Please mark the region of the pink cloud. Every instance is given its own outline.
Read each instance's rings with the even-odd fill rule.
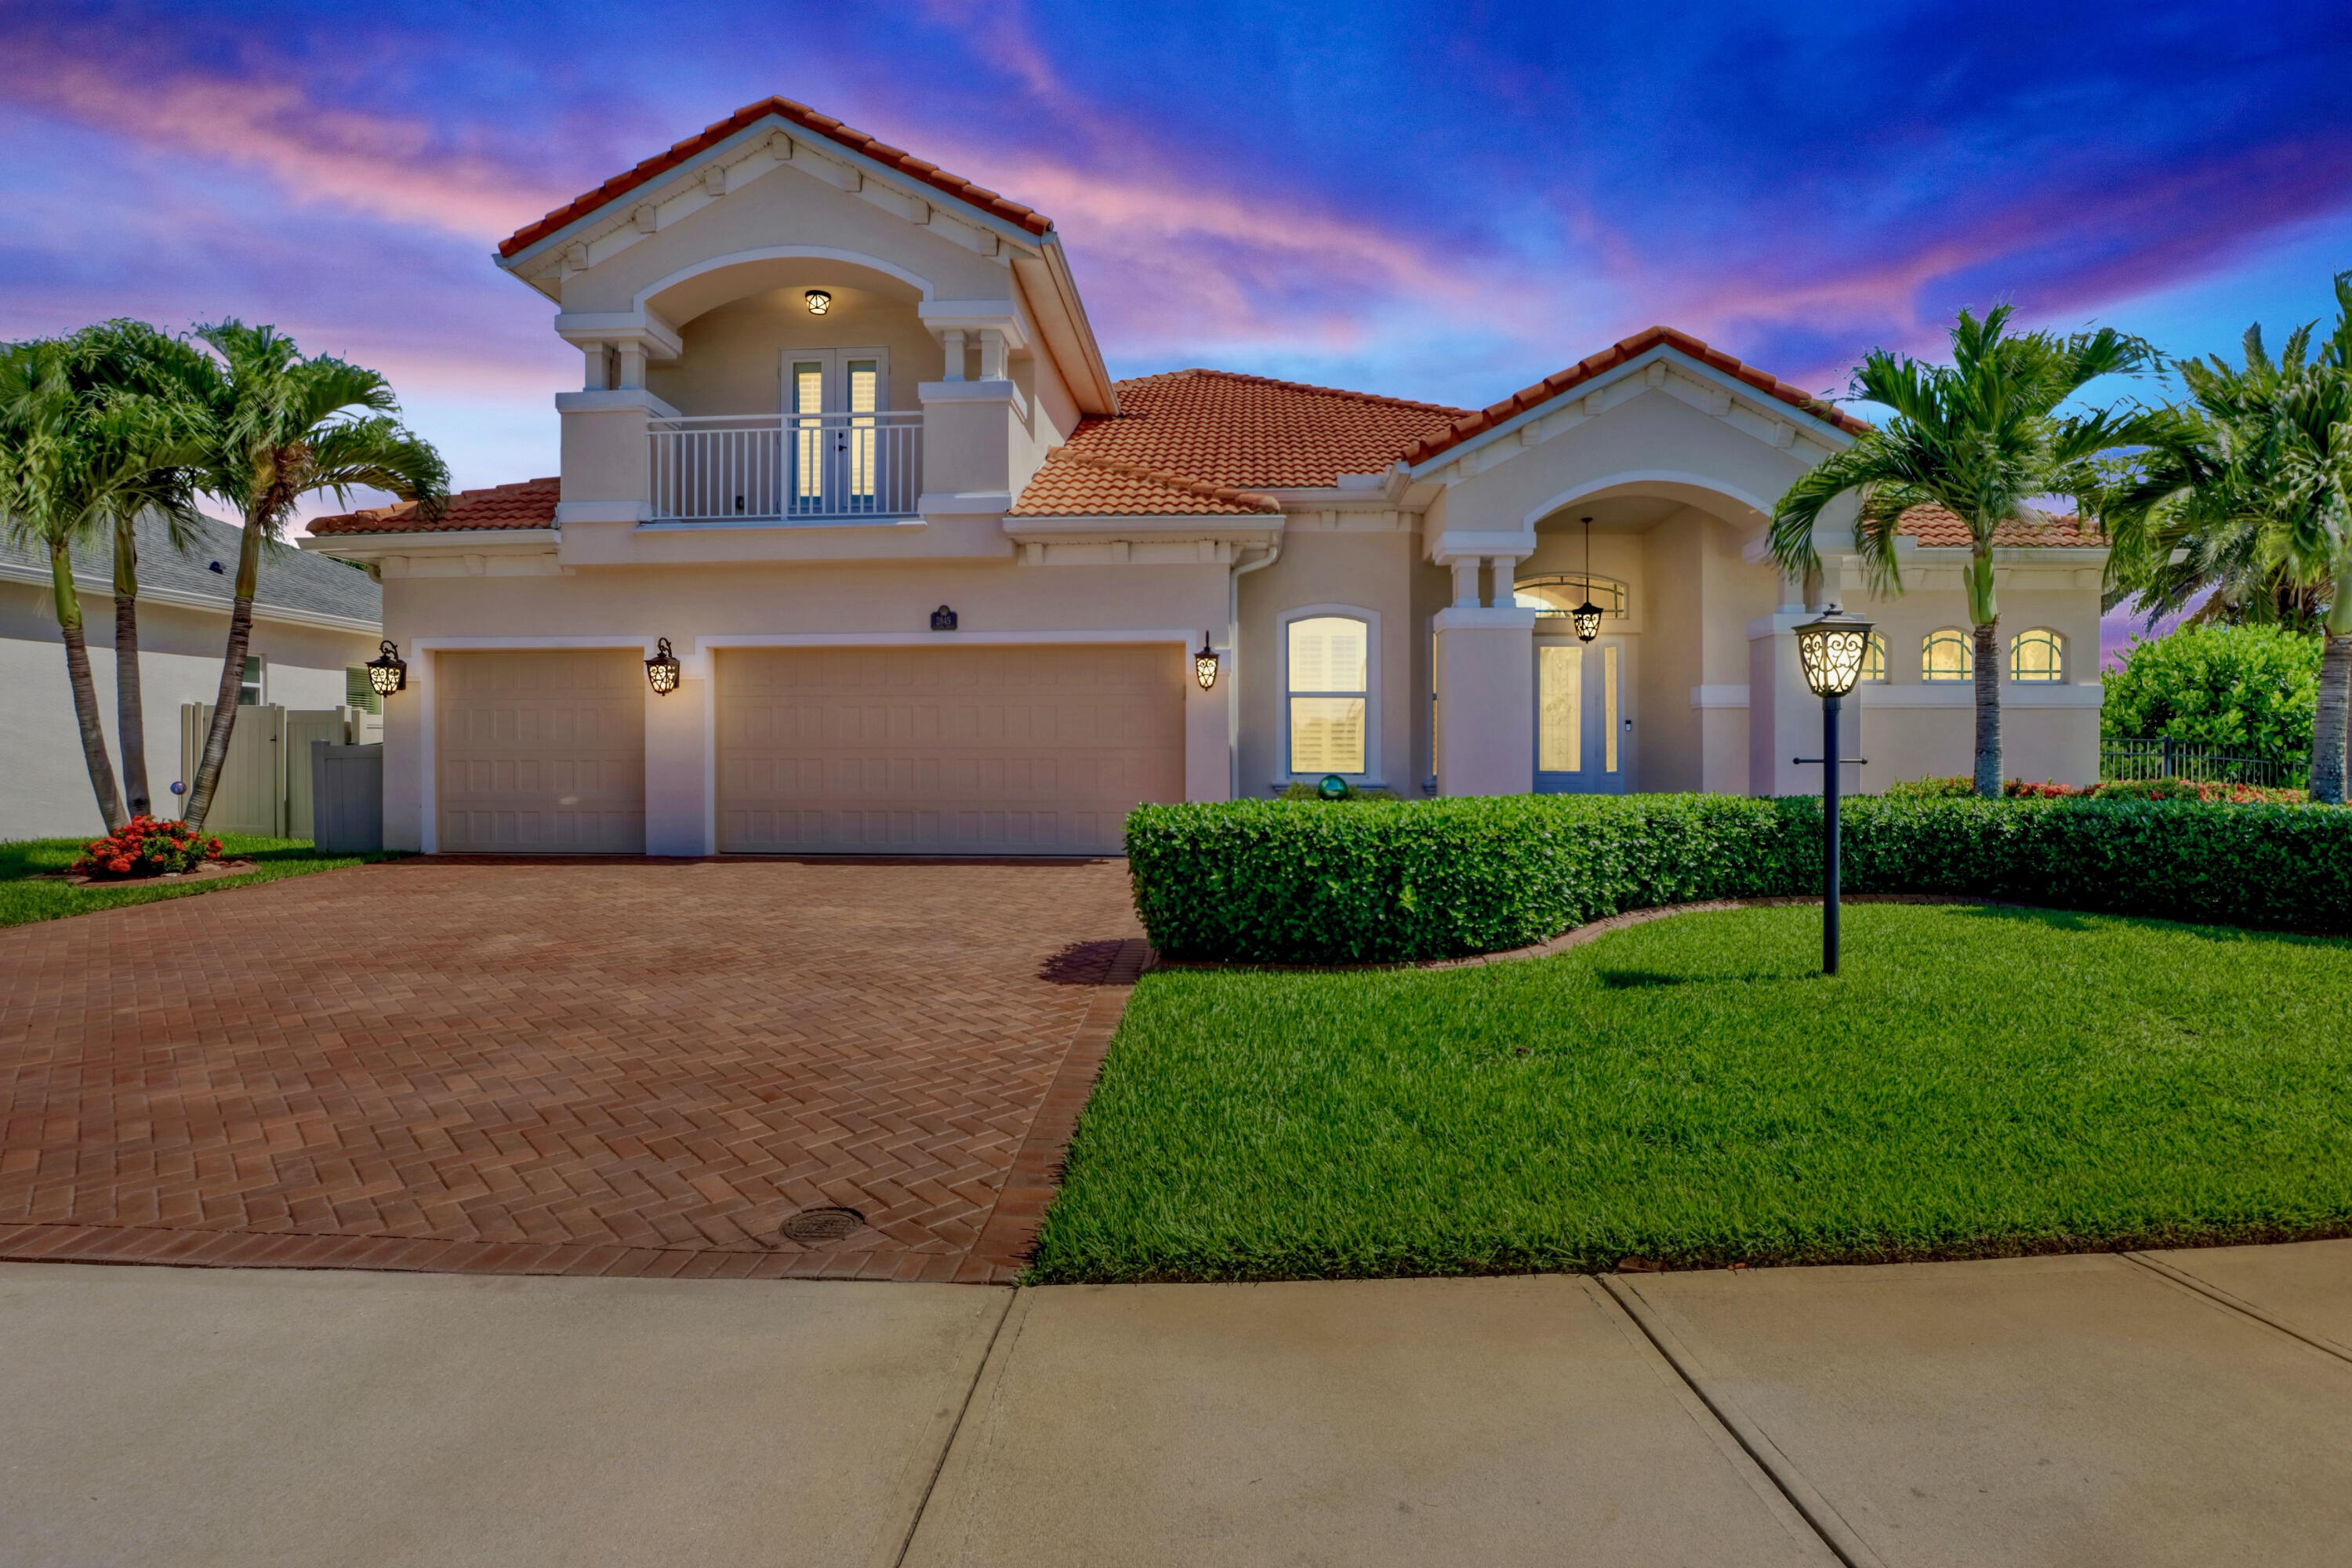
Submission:
[[[278,82],[182,73],[153,83],[136,82],[20,40],[13,83],[16,98],[161,151],[209,156],[265,172],[298,200],[326,202],[398,222],[421,224],[473,239],[493,239],[569,199],[569,194],[535,184],[495,160],[446,149],[425,122],[317,106],[299,88]]]

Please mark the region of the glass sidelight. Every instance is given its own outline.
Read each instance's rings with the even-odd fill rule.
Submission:
[[[1633,740],[1624,685],[1629,677],[1630,649],[1623,638],[1607,637],[1590,645],[1570,640],[1539,639],[1536,644],[1536,785],[1540,793],[1622,793],[1625,789]]]

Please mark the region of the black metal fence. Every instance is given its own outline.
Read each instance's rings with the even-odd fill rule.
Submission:
[[[2106,739],[2102,742],[2100,777],[2104,780],[2136,780],[2179,778],[2198,782],[2244,784],[2265,787],[2297,787],[2305,784],[2308,758],[2282,759],[2225,753],[2213,747],[2165,738],[2147,739]]]

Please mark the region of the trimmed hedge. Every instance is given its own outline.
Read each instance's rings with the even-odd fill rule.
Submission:
[[[1305,963],[1410,961],[1500,951],[1542,942],[1571,927],[1627,910],[1699,900],[1820,894],[1822,883],[1820,800],[1686,795],[1623,796],[1517,796],[1351,804],[1265,802],[1139,806],[1128,820],[1127,845],[1139,915],[1154,943],[1170,957]],[[2352,932],[2352,809],[2290,805],[2212,805],[2168,801],[1855,797],[1845,805],[1846,891],[1939,893],[2212,924]]]

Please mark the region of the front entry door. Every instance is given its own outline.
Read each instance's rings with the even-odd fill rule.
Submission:
[[[1632,761],[1633,724],[1626,695],[1631,684],[1631,644],[1623,637],[1604,637],[1589,645],[1570,638],[1536,641],[1536,788],[1538,793],[1625,793]]]

